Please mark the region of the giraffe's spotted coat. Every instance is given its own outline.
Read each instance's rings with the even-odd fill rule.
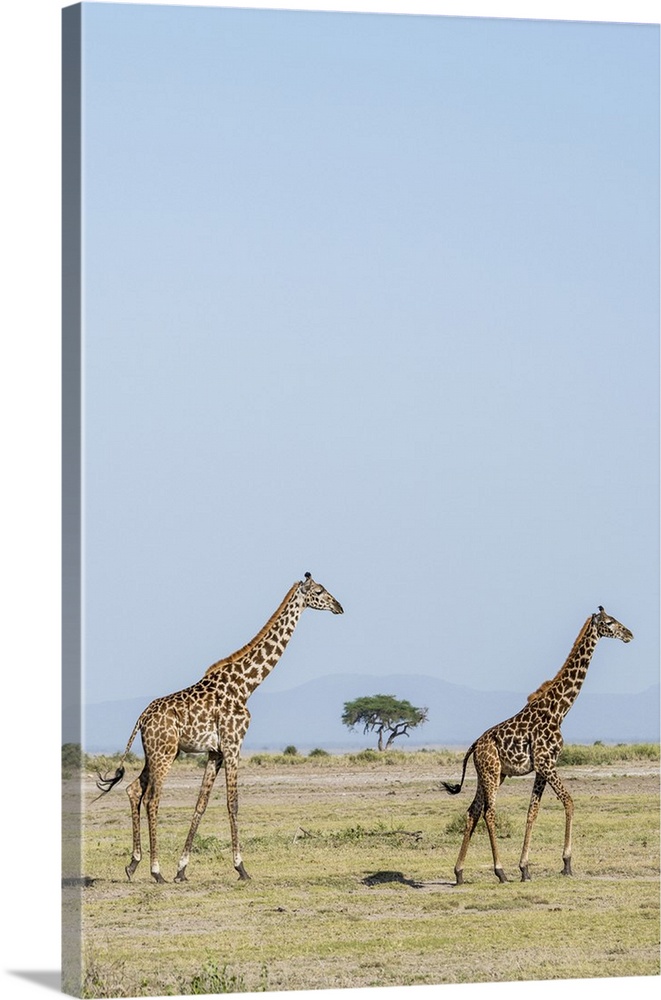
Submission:
[[[231,655],[211,665],[196,684],[151,702],[137,720],[120,764],[112,778],[100,778],[98,785],[104,794],[121,780],[124,774],[123,762],[139,730],[145,757],[143,771],[127,790],[131,806],[133,837],[132,859],[125,870],[130,881],[141,858],[140,811],[143,802],[147,812],[150,845],[151,873],[157,882],[162,882],[157,849],[157,814],[163,783],[179,751],[208,753],[208,759],[190,829],[180,858],[175,881],[184,881],[193,841],[216,777],[223,763],[225,768],[227,801],[234,865],[242,879],[248,878],[239,848],[237,817],[238,808],[237,773],[240,748],[250,721],[247,700],[278,662],[294,631],[304,609],[328,610],[335,614],[343,614],[342,605],[307,573],[304,579],[291,587],[279,607],[252,641]]]
[[[495,831],[495,802],[498,788],[506,777],[535,773],[519,867],[524,881],[529,879],[529,848],[532,829],[546,783],[550,786],[565,808],[565,837],[563,855],[563,874],[571,875],[571,845],[573,802],[557,773],[556,763],[563,745],[560,725],[579,693],[599,638],[604,637],[618,638],[626,643],[634,637],[630,630],[610,616],[600,607],[598,612],[586,620],[566,661],[553,679],[546,681],[529,696],[527,704],[516,715],[489,729],[472,744],[464,758],[461,782],[457,785],[441,782],[449,793],[455,794],[460,791],[465,778],[467,762],[472,755],[477,774],[477,791],[467,813],[465,832],[455,867],[456,884],[462,884],[464,863],[471,837],[480,816],[484,816],[491,843],[495,873],[501,882],[506,880],[499,860]]]

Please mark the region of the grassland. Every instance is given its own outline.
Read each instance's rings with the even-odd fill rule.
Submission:
[[[531,856],[532,882],[520,883],[517,865],[532,779],[507,780],[499,795],[501,851],[510,882],[500,885],[494,877],[487,837],[477,831],[467,858],[464,886],[453,886],[453,867],[475,776],[469,768],[466,788],[458,799],[439,791],[439,779],[457,779],[462,755],[436,751],[315,757],[257,755],[242,762],[240,826],[244,858],[252,881],[240,884],[232,867],[222,778],[201,825],[185,884],[156,885],[151,878],[146,857],[130,884],[123,873],[131,851],[128,801],[119,789],[95,803],[94,775],[86,768],[66,783],[82,782],[86,806],[83,869],[89,885],[65,887],[64,893],[81,894],[85,943],[83,992],[90,997],[158,995],[618,976],[659,975],[659,793],[658,748],[604,748],[599,760],[576,750],[577,763],[562,767],[563,778],[575,800],[574,878],[560,876],[564,812],[554,796],[547,793],[536,825]],[[176,763],[162,802],[160,820],[161,867],[166,878],[173,876],[202,775],[193,759]]]

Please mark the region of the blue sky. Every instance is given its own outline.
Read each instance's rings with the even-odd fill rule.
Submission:
[[[327,673],[426,673],[483,689],[529,690],[560,666],[585,618],[601,603],[637,634],[631,647],[602,643],[590,679],[592,691],[640,691],[658,680],[658,28],[654,26],[84,4],[85,667],[87,700],[163,694],[196,681],[209,663],[244,644],[271,614],[292,582],[309,569],[346,607],[343,619],[307,614],[269,684],[275,691]]]

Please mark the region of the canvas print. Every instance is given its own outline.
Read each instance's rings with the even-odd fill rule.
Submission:
[[[64,423],[63,990],[80,997],[130,997],[635,977],[641,985],[659,975],[659,25],[82,2],[63,9]]]

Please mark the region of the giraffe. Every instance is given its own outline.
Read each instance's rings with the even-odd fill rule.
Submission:
[[[226,792],[234,867],[242,881],[249,879],[241,855],[237,826],[238,805],[237,774],[240,749],[250,721],[250,714],[246,705],[248,698],[276,665],[292,635],[304,609],[330,610],[334,614],[343,614],[343,608],[327,590],[306,573],[304,580],[294,583],[275,612],[252,640],[233,654],[211,665],[198,682],[182,690],[153,700],[138,718],[118,767],[112,777],[99,777],[97,784],[103,796],[122,780],[125,772],[124,761],[139,729],[142,739],[145,761],[141,774],[126,788],[131,807],[133,840],[132,857],[125,870],[130,882],[141,859],[140,808],[144,800],[148,821],[151,875],[157,883],[166,882],[160,871],[157,847],[157,814],[164,781],[178,752],[209,753],[191,825],[178,864],[175,882],[187,881],[186,871],[194,838],[219,770],[225,768]]]
[[[573,803],[556,770],[556,763],[563,745],[560,725],[580,691],[598,640],[602,637],[618,638],[627,644],[634,637],[632,632],[605,612],[601,605],[598,613],[591,615],[583,625],[565,662],[553,679],[545,682],[528,697],[527,703],[517,714],[483,733],[469,748],[464,758],[461,783],[455,784],[440,782],[451,795],[459,793],[464,782],[468,759],[473,756],[477,776],[477,791],[467,813],[465,831],[454,871],[457,885],[462,884],[464,863],[470,840],[480,816],[484,816],[491,845],[495,873],[501,883],[507,881],[498,856],[495,829],[495,805],[498,788],[507,777],[535,773],[519,867],[522,881],[530,881],[529,848],[533,825],[537,816],[543,791],[548,783],[565,808],[565,832],[562,875],[571,875],[571,847]]]

